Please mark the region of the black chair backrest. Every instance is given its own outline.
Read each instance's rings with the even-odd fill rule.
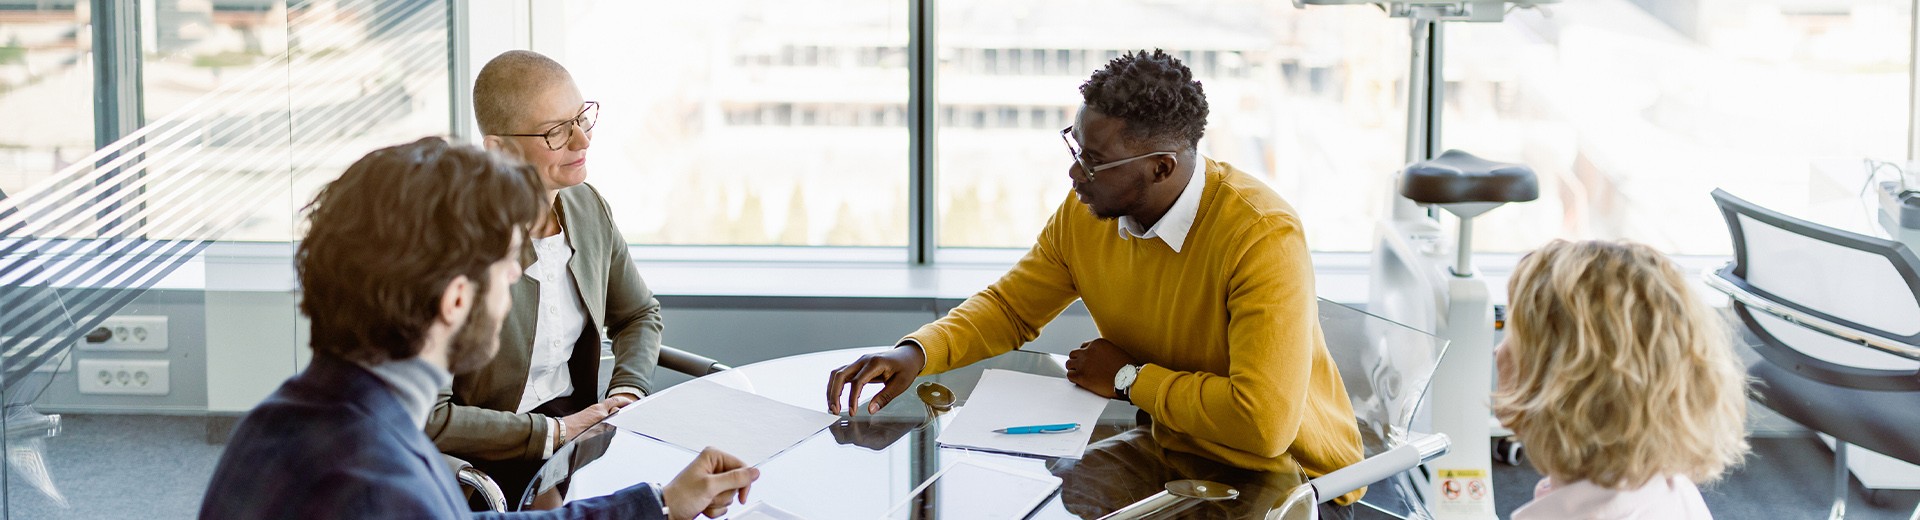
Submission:
[[[1712,193],[1727,222],[1734,243],[1735,261],[1714,275],[1739,288],[1768,300],[1769,304],[1823,320],[1852,332],[1906,345],[1920,345],[1920,259],[1902,243],[1824,226],[1766,209],[1718,189]],[[1736,300],[1732,308],[1761,342],[1753,347],[1767,360],[1804,377],[1832,385],[1865,390],[1920,391],[1920,360],[1906,358],[1810,329]]]

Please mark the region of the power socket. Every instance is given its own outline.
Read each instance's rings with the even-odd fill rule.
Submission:
[[[166,316],[113,316],[103,321],[100,326],[90,331],[89,338],[83,338],[79,343],[80,349],[88,351],[165,351],[168,347],[168,320]]]
[[[139,360],[83,359],[78,361],[76,375],[80,394],[161,395],[169,394],[169,360]]]

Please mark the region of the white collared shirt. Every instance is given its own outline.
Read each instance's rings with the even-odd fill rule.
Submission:
[[[1199,167],[1206,160],[1197,156],[1196,161],[1189,167],[1191,171],[1190,179],[1175,202],[1163,216],[1151,227],[1141,231],[1138,223],[1128,216],[1118,217],[1118,232],[1123,239],[1139,238],[1144,239],[1160,238],[1176,253],[1180,252],[1197,216],[1205,184],[1205,172]]]
[[[538,312],[528,371],[528,378],[517,412],[523,414],[555,398],[571,395],[574,391],[568,362],[586,324],[586,310],[567,266],[574,253],[567,241],[565,229],[551,237],[533,239],[533,244],[538,260],[524,271],[527,275],[539,282]]]

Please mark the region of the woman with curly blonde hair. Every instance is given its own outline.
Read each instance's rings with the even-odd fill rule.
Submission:
[[[1512,519],[1675,519],[1712,518],[1694,482],[1714,481],[1749,452],[1745,437],[1746,379],[1723,319],[1692,293],[1681,270],[1651,247],[1629,242],[1555,241],[1521,259],[1509,284],[1510,327],[1505,342],[1495,351],[1500,380],[1492,404],[1495,415],[1525,444],[1531,464],[1546,476],[1535,489],[1535,499],[1514,512]]]

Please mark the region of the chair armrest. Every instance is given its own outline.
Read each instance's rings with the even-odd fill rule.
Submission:
[[[1316,496],[1316,503],[1323,503],[1363,487],[1415,468],[1421,464],[1445,454],[1450,450],[1450,439],[1442,433],[1426,434],[1413,433],[1414,437],[1403,445],[1314,479],[1307,484],[1313,488]]]
[[[464,459],[442,453],[443,460],[453,471],[459,485],[464,488],[470,489],[481,498],[490,510],[496,512],[506,512],[506,498],[504,493],[494,480]]]
[[[1703,274],[1704,282],[1711,288],[1725,294],[1735,301],[1753,310],[1761,312],[1810,330],[1852,343],[1864,346],[1892,355],[1914,360],[1920,360],[1920,348],[1907,344],[1902,340],[1891,338],[1866,330],[1866,326],[1851,322],[1836,323],[1796,308],[1787,303],[1774,300],[1754,293],[1729,278],[1726,267],[1718,271],[1711,271]]]
[[[695,377],[699,377],[727,370],[732,368],[713,359],[698,355],[672,346],[662,345],[659,352],[658,361],[658,366]]]

